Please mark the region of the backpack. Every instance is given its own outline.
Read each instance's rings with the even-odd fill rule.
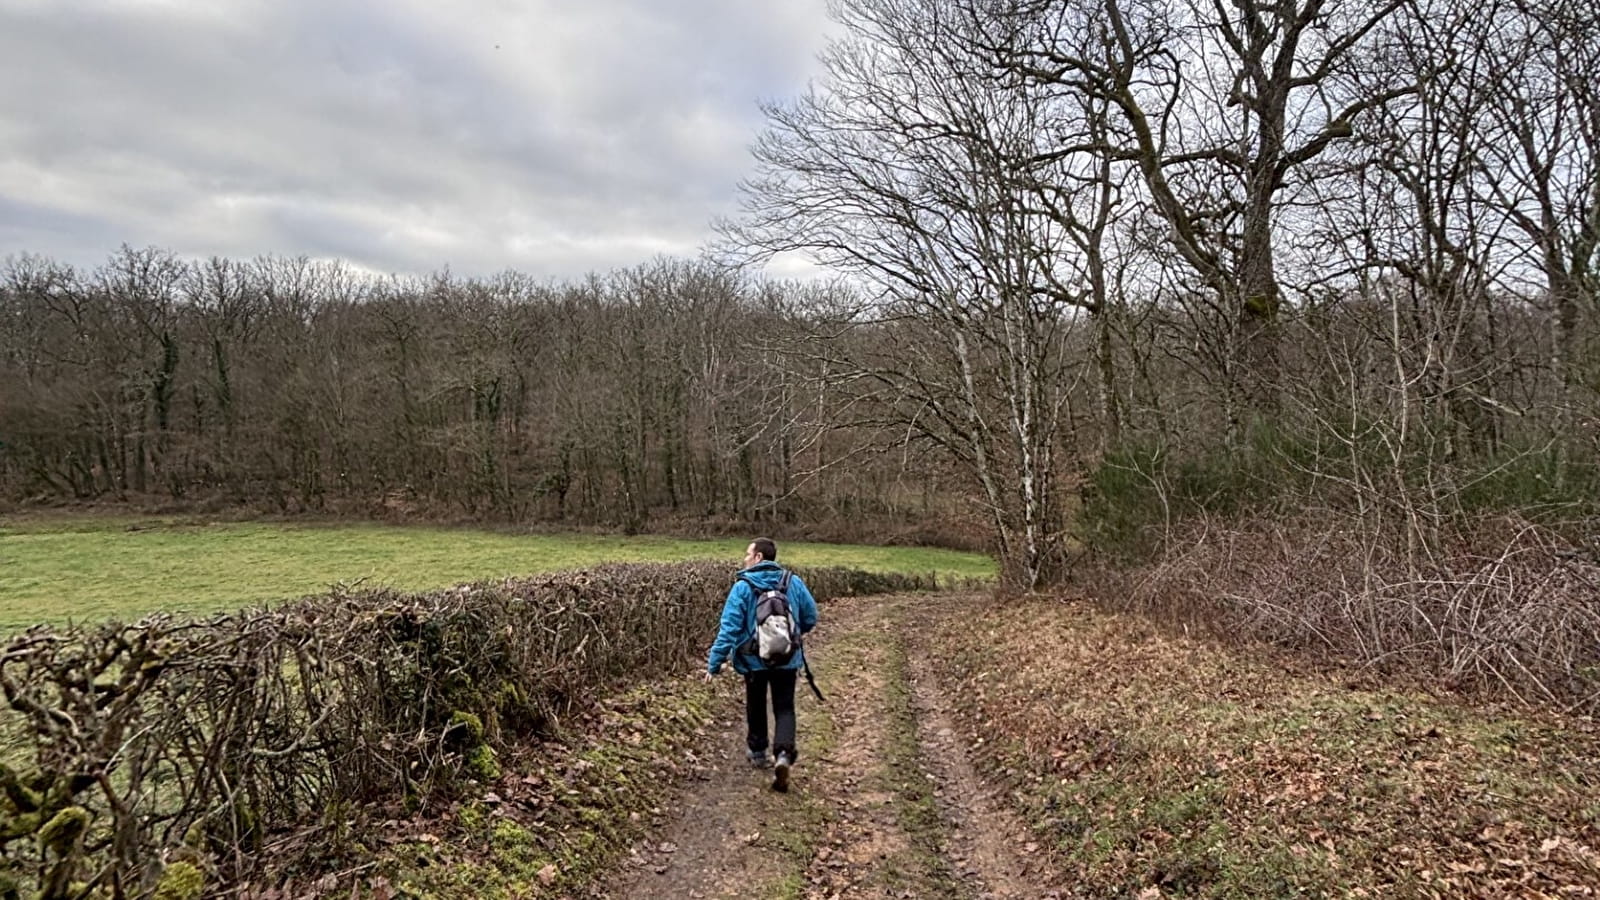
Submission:
[[[801,648],[800,624],[791,607],[787,596],[791,573],[785,570],[777,586],[765,590],[749,579],[743,579],[756,594],[755,617],[756,633],[745,645],[745,652],[758,656],[766,667],[777,668],[785,666]]]

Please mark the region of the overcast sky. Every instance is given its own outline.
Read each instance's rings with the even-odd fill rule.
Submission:
[[[762,125],[757,101],[796,95],[814,75],[827,26],[824,0],[8,0],[0,0],[0,256],[27,251],[93,267],[121,244],[164,247],[185,256],[274,254],[340,258],[380,272],[423,273],[446,265],[466,276],[513,268],[541,277],[567,277],[645,262],[657,254],[694,255],[708,235],[711,218],[736,210],[736,182],[752,168],[748,148]]]

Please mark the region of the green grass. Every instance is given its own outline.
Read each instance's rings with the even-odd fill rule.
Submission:
[[[421,590],[471,581],[611,563],[719,558],[736,567],[746,543],[742,538],[690,540],[650,536],[528,535],[462,528],[364,524],[194,523],[177,520],[64,516],[0,519],[0,632],[36,624],[137,617],[155,611],[206,613],[322,592],[339,583]],[[994,563],[983,555],[925,548],[782,543],[780,560],[802,572],[808,566],[838,565],[874,571],[937,572],[941,577],[986,578],[994,575]]]
[[[918,722],[911,695],[910,673],[906,647],[903,643],[893,643],[886,649],[889,680],[886,686],[888,737],[883,770],[878,775],[895,798],[898,822],[912,844],[904,859],[891,861],[887,869],[893,881],[907,881],[918,896],[959,896],[959,885],[951,868],[946,829],[935,799],[933,785],[928,778],[918,734]],[[896,610],[896,617],[907,615],[904,610]]]

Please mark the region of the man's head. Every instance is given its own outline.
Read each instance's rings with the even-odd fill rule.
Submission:
[[[765,561],[775,561],[777,556],[777,549],[775,543],[767,538],[757,538],[748,545],[744,560],[744,567],[749,568]]]

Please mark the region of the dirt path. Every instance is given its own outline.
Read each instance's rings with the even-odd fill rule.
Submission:
[[[929,602],[927,598],[890,596],[841,601],[824,606],[822,626],[811,647],[813,667],[829,702],[819,705],[802,686],[797,700],[800,754],[790,794],[769,791],[770,774],[750,769],[743,756],[742,689],[733,677],[724,687],[726,710],[703,759],[704,766],[676,806],[662,811],[667,822],[632,849],[625,864],[601,883],[594,896],[620,898],[910,898],[1048,898],[1060,887],[1013,812],[975,773],[965,754],[969,742],[951,726],[942,685],[909,662],[927,649],[905,647],[896,626],[911,605]]]
[[[942,816],[951,828],[950,856],[965,882],[976,890],[978,897],[999,900],[1023,900],[1027,898],[1056,898],[1063,895],[1053,886],[1060,882],[1025,824],[1005,802],[999,791],[981,779],[968,759],[965,740],[957,735],[945,706],[944,696],[930,676],[912,675],[913,694],[919,717],[925,761],[938,786],[936,796]]]

